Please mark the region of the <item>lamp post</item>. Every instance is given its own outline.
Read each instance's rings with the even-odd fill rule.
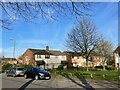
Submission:
[[[15,58],[15,42],[17,42],[13,39],[9,39],[14,41],[13,53],[13,62]],[[14,68],[14,63],[13,66]]]

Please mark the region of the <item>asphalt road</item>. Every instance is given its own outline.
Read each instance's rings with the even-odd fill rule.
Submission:
[[[60,76],[55,76],[53,77],[49,80],[36,80],[28,79],[24,79],[24,77],[8,77],[4,74],[2,74],[2,78],[0,78],[2,81],[2,88],[18,88],[24,90],[22,89],[29,88],[82,88],[86,90],[86,89],[90,88],[94,90],[97,88],[105,88],[105,90],[107,89],[109,90],[114,88],[118,89],[118,83],[116,82],[112,83],[114,82],[103,81],[93,80],[81,80],[76,78],[72,79],[74,78],[67,78]]]

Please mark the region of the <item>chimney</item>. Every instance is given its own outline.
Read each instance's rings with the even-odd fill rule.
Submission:
[[[46,46],[46,51],[49,51],[49,46]]]

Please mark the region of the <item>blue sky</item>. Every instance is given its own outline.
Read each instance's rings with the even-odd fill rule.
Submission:
[[[11,31],[5,31],[5,29],[2,33],[2,52],[5,57],[12,57],[13,55],[13,41],[9,39],[12,38],[16,40],[16,52],[15,56],[16,58],[25,52],[26,49],[30,48],[45,49],[45,46],[48,45],[50,49],[59,50],[63,51],[68,49],[65,46],[65,39],[67,35],[68,32],[75,26],[74,19],[70,19],[66,17],[61,17],[59,21],[55,22],[51,22],[45,23],[41,22],[39,19],[34,22],[36,23],[27,23],[22,20],[21,20],[13,25],[12,28],[15,28]],[[117,3],[113,3],[92,3],[94,4],[93,8],[92,13],[94,16],[91,17],[95,23],[97,27],[98,32],[101,34],[102,34],[116,46],[117,46],[118,40],[118,7]]]

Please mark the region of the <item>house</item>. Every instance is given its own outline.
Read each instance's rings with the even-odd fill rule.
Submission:
[[[23,63],[22,58],[18,58],[17,61],[20,65],[20,62],[22,64]]]
[[[16,58],[10,58],[2,57],[1,60],[2,63],[6,63],[13,64],[17,64],[17,62]]]
[[[64,52],[59,51],[55,50],[49,50],[49,48],[47,45],[45,50],[37,49],[30,49],[30,48],[26,50],[24,54],[23,53],[22,61],[23,59],[23,64],[30,64],[34,66],[39,66],[43,68],[48,69],[56,68],[63,62],[68,62],[66,60],[66,56]]]
[[[66,54],[66,56],[68,64],[68,68],[75,67],[86,67],[86,60],[82,57],[81,53],[76,52],[64,51]]]
[[[114,54],[114,60],[115,66],[118,70],[120,67],[120,46],[118,46],[115,50],[113,54]]]
[[[107,66],[107,62],[108,58],[106,58],[100,55],[99,56],[97,55],[95,56],[93,56],[93,63],[94,67],[97,66],[104,66],[102,65]]]

